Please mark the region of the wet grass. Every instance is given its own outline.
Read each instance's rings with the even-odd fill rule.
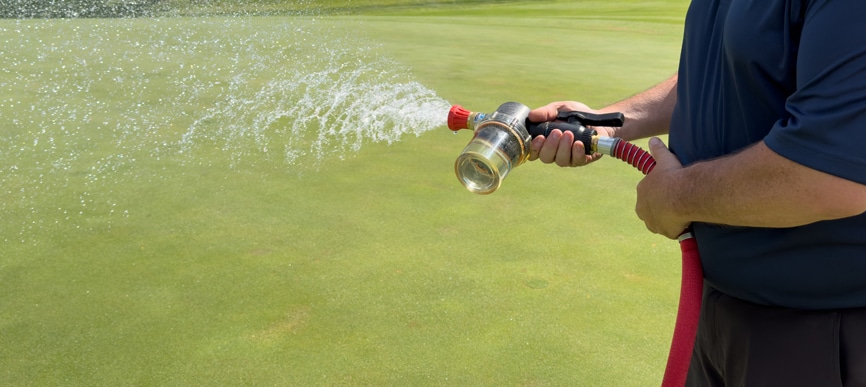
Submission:
[[[453,174],[452,163],[470,136],[441,130],[406,137],[393,144],[365,143],[360,151],[306,165],[291,165],[256,148],[228,149],[218,138],[180,154],[172,145],[218,94],[205,86],[229,79],[250,64],[232,64],[231,53],[205,50],[176,71],[169,60],[121,44],[154,29],[145,18],[137,21],[69,21],[28,29],[20,21],[3,21],[0,37],[19,54],[7,57],[0,81],[13,92],[0,98],[0,201],[0,385],[588,385],[643,386],[659,383],[675,314],[679,265],[676,243],[648,233],[633,214],[634,188],[640,173],[611,158],[584,169],[563,169],[533,163],[518,167],[493,196],[475,196],[462,189]],[[566,97],[597,105],[625,97],[673,73],[678,53],[679,26],[671,21],[686,5],[677,3],[593,2],[531,3],[376,9],[376,13],[315,17],[322,27],[351,31],[360,42],[410,68],[413,76],[451,102],[485,112],[510,99],[534,106]],[[113,31],[115,45],[99,46],[102,64],[78,53],[87,40],[47,56],[18,43],[25,35],[59,47],[74,28]],[[283,29],[284,17],[226,23],[226,35]],[[174,39],[206,42],[217,33],[180,17]],[[77,78],[61,71],[64,65],[93,72],[113,75],[102,79]],[[136,77],[138,88],[113,89],[117,77]],[[51,88],[52,81],[69,90],[83,86],[88,92],[68,95]],[[141,119],[136,100],[160,107]],[[281,41],[270,49],[283,50],[292,42]],[[178,97],[199,89],[198,98]],[[185,47],[166,43],[167,52]]]

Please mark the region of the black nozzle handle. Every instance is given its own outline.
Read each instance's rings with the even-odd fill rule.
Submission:
[[[529,122],[527,126],[530,136],[534,138],[542,135],[546,137],[549,136],[550,132],[555,129],[558,129],[563,132],[569,131],[574,134],[575,141],[579,141],[583,143],[586,155],[590,155],[593,153],[592,146],[592,137],[597,135],[597,131],[593,129],[589,129],[580,124],[573,124],[560,121],[554,121],[550,122],[536,123]]]
[[[569,111],[567,112],[560,112],[557,117],[557,120],[565,121],[570,124],[581,124],[587,126],[621,127],[624,123],[624,113],[618,112],[600,114],[577,111]]]
[[[597,126],[620,127],[624,124],[624,117],[623,113],[617,112],[601,114],[592,113],[577,111],[559,112],[556,121],[540,123],[527,122],[527,127],[531,136],[534,138],[540,135],[547,137],[552,129],[558,129],[564,132],[571,131],[574,135],[575,141],[580,141],[584,144],[585,153],[590,156],[593,152],[592,137],[597,135],[597,131],[586,127],[587,126]]]

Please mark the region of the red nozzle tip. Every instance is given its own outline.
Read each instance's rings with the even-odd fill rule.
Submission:
[[[448,128],[453,131],[457,131],[463,129],[468,129],[467,121],[472,113],[461,106],[456,104],[451,107],[448,116]]]

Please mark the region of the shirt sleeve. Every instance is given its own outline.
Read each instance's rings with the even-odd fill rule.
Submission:
[[[768,147],[785,158],[814,169],[866,185],[866,23],[863,18],[866,13],[866,0],[815,0],[806,6],[797,60],[796,78],[797,90],[785,101],[789,118],[776,123],[764,140]]]

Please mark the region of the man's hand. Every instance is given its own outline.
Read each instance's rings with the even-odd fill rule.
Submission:
[[[637,185],[637,192],[636,213],[650,231],[660,234],[672,239],[677,238],[689,225],[691,221],[682,216],[677,205],[678,200],[674,190],[681,185],[677,183],[683,168],[676,156],[667,149],[659,138],[651,138],[649,142],[650,151],[656,162],[655,168]]]
[[[573,133],[569,132],[564,133],[558,129],[554,129],[547,138],[540,136],[533,139],[530,145],[530,160],[538,159],[545,163],[555,163],[562,167],[573,167],[582,166],[601,158],[601,154],[586,155],[582,142],[575,142]],[[593,113],[597,112],[583,103],[572,101],[560,101],[532,110],[528,117],[531,122],[546,122],[555,120],[559,112],[578,111]],[[603,136],[610,136],[608,128],[594,127]]]

